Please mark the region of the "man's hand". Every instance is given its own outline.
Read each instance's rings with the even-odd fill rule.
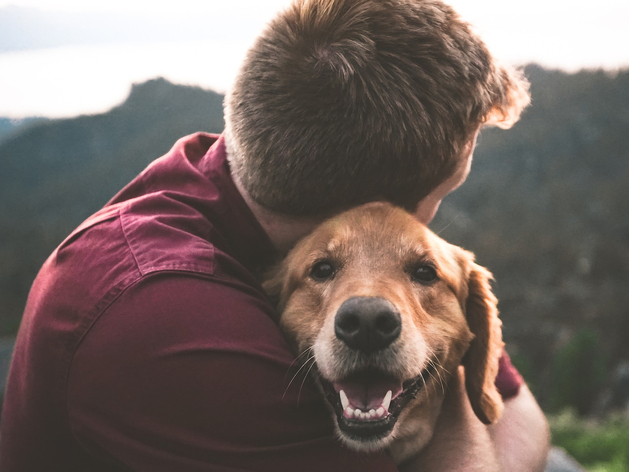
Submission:
[[[464,388],[464,373],[461,366],[456,377],[451,383],[431,442],[416,458],[400,466],[400,472],[466,472],[479,471],[486,472],[531,472],[544,470],[549,446],[549,432],[546,420],[530,391],[523,384],[518,395],[506,401],[503,415],[496,425],[487,426],[480,422],[473,412]]]

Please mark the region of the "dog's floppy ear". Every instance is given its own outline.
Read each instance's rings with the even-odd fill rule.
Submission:
[[[282,291],[286,282],[287,274],[284,261],[282,261],[277,263],[273,266],[264,274],[263,279],[262,286],[266,293],[272,305],[280,311],[284,308],[280,307]]]
[[[502,354],[504,345],[502,338],[501,322],[498,317],[497,300],[490,288],[491,273],[484,268],[468,260],[468,294],[465,305],[467,322],[470,329],[474,335],[463,361],[465,369],[466,389],[474,412],[483,423],[492,424],[498,420],[503,410],[503,404],[501,396],[495,387],[495,380],[498,372],[499,360]]]
[[[298,284],[299,276],[299,267],[295,265],[294,261],[296,257],[295,253],[291,252],[288,256],[271,267],[265,274],[263,278],[262,286],[266,293],[270,301],[280,314],[283,311],[288,297],[295,289]]]

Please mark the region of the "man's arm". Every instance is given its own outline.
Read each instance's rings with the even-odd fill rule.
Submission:
[[[546,418],[525,383],[520,388],[519,394],[505,402],[505,410],[500,420],[496,424],[489,427],[489,432],[498,456],[501,471],[526,472],[544,471],[550,445],[550,432]]]
[[[100,463],[113,463],[137,472],[232,472],[239,471],[274,472],[319,472],[323,471],[396,472],[395,464],[384,454],[357,454],[344,447],[334,437],[329,412],[311,380],[295,374],[297,368],[278,327],[271,318],[272,307],[253,289],[235,282],[217,282],[203,275],[166,273],[149,276],[125,291],[94,323],[75,354],[69,377],[67,409],[72,429],[78,441]]]
[[[426,447],[418,457],[400,467],[401,472],[449,472],[453,471],[512,472],[527,472],[544,471],[550,438],[547,422],[537,403],[526,385],[522,385],[518,394],[514,397],[505,401],[505,409],[503,415],[497,424],[488,427],[478,420],[473,412],[464,388],[462,367],[458,377],[451,385],[431,443]]]

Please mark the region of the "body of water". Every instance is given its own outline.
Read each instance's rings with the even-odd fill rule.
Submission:
[[[180,38],[185,38],[185,28],[161,43],[148,42],[73,46],[0,53],[0,117],[19,118],[30,116],[65,117],[102,112],[123,101],[128,94],[132,84],[161,76],[176,83],[196,85],[223,93],[230,86],[248,46],[274,10],[289,0],[276,0],[268,11],[251,9],[242,4],[228,16],[214,15],[212,29],[221,32],[220,39],[175,42]],[[604,68],[612,70],[629,66],[629,29],[626,25],[629,13],[629,3],[625,0],[601,0],[598,5],[578,4],[564,0],[532,0],[524,4],[492,0],[473,2],[466,0],[450,0],[451,4],[471,23],[499,59],[517,65],[535,62],[547,68],[559,68],[570,72],[583,68]]]
[[[30,116],[65,117],[102,112],[123,101],[128,95],[131,85],[161,76],[175,83],[194,85],[224,93],[233,80],[249,45],[247,42],[201,41],[197,42],[71,46],[0,54],[0,116],[15,118]]]

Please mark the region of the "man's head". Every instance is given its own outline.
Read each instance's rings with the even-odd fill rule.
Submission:
[[[226,136],[230,162],[235,179],[257,204],[275,213],[293,216],[306,216],[327,214],[374,200],[386,200],[412,211],[431,212],[417,207],[419,202],[459,173],[466,173],[477,129],[485,123],[507,127],[516,121],[529,100],[526,82],[514,72],[497,64],[481,41],[449,6],[435,0],[298,0],[274,20],[251,48],[225,104]]]

